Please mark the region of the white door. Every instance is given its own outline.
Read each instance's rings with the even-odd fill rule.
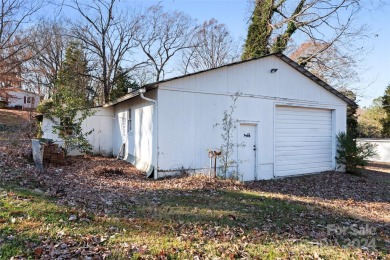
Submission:
[[[243,181],[247,181],[254,180],[256,175],[256,149],[257,151],[256,142],[256,135],[257,131],[256,130],[257,126],[252,124],[240,124],[239,138],[239,142],[240,146],[238,156],[239,173],[241,174]]]
[[[333,136],[332,125],[332,110],[282,106],[277,106],[275,114],[275,176],[287,176],[333,170],[332,149],[332,140]]]

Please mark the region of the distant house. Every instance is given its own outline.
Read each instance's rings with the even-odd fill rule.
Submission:
[[[40,95],[33,92],[28,91],[18,88],[1,88],[0,91],[0,100],[4,103],[6,107],[10,108],[31,109],[35,109],[39,103],[41,99]]]
[[[238,97],[233,117],[237,127],[233,129],[233,143],[242,145],[235,148],[231,158],[236,162],[230,170],[239,174],[239,178],[244,181],[266,179],[335,170],[337,165],[335,160],[337,143],[336,134],[346,131],[346,115],[347,105],[357,106],[355,103],[284,55],[279,53],[259,58],[230,64],[217,68],[162,81],[147,85],[122,97],[115,101],[97,109],[97,113],[92,117],[87,119],[84,126],[86,131],[96,129],[89,138],[94,148],[94,152],[118,156],[132,163],[138,168],[157,178],[183,171],[208,172],[210,165],[208,150],[220,147],[223,142],[221,125],[224,113],[232,104],[232,97],[238,92],[242,93]],[[43,127],[45,137],[58,140],[58,136],[53,135],[50,121],[44,118]]]

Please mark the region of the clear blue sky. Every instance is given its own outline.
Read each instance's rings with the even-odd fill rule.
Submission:
[[[368,55],[366,59],[368,69],[363,73],[364,84],[368,87],[363,91],[364,97],[359,104],[363,106],[369,105],[373,99],[383,95],[386,87],[390,82],[390,10],[390,6],[388,5],[380,9],[373,12],[368,12],[364,17],[364,21],[371,26],[374,32],[378,34],[378,36],[367,40],[367,46],[372,47],[372,51]]]
[[[362,80],[356,87],[362,90],[360,91],[359,104],[362,106],[369,106],[373,98],[383,95],[385,88],[390,82],[390,6],[388,5],[379,10],[371,11],[364,11],[361,22],[367,24],[372,28],[373,32],[378,34],[378,37],[373,37],[366,40],[364,44],[366,48],[371,50],[361,67],[367,68],[361,72]],[[225,23],[235,38],[241,40],[245,39],[248,25],[247,20],[250,14],[248,1],[244,0],[163,0],[162,3],[165,8],[169,10],[179,10],[185,12],[200,22],[212,18],[216,18],[220,23]],[[132,3],[140,4],[146,6],[160,2],[155,0],[133,0]]]

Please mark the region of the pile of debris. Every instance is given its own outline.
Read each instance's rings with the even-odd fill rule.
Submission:
[[[40,139],[32,139],[32,149],[33,159],[37,168],[41,173],[44,169],[44,166],[47,167],[50,165],[55,166],[65,165],[65,151],[52,141],[53,140],[47,139],[42,138]]]
[[[51,166],[56,166],[65,165],[65,153],[63,149],[56,144],[51,142],[48,142],[43,144],[43,162],[44,166],[53,165]]]

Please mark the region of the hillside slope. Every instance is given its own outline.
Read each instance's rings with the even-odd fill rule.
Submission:
[[[28,111],[14,110],[4,109],[0,109],[0,124],[5,125],[21,125],[25,124],[29,122],[29,119],[32,114],[32,113]]]

